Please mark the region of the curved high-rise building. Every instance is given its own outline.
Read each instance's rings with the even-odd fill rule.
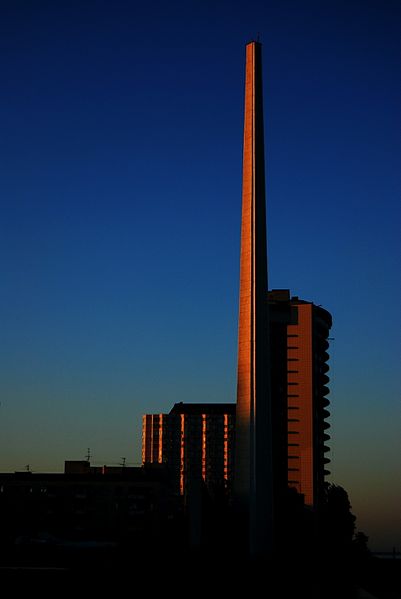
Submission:
[[[303,495],[306,506],[318,508],[324,489],[324,478],[329,472],[326,468],[329,461],[327,454],[329,449],[326,443],[330,437],[327,430],[330,426],[327,421],[329,401],[327,397],[329,393],[328,359],[329,333],[332,323],[332,317],[328,311],[312,302],[303,300],[295,296],[291,298],[288,290],[275,290],[268,293],[271,318],[271,340],[272,401],[274,428],[274,466],[276,490],[279,494],[284,482],[284,475],[287,485],[295,488]],[[287,439],[287,449],[281,440]],[[285,405],[287,415],[282,411]],[[284,459],[287,463],[286,470]]]

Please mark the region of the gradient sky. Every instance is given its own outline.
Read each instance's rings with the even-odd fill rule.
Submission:
[[[62,471],[65,459],[83,459],[89,446],[95,463],[140,462],[141,413],[168,411],[175,401],[235,402],[245,43],[259,36],[263,44],[270,288],[290,288],[293,294],[326,307],[333,315],[331,354],[332,480],[347,489],[359,528],[369,535],[373,549],[401,548],[399,355],[400,341],[399,231],[400,227],[400,108],[401,4],[392,0],[159,1],[0,1],[1,144],[0,179],[1,340],[0,379],[0,471],[21,470],[28,463],[34,471]]]

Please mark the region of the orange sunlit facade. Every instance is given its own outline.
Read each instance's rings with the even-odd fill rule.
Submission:
[[[324,444],[330,437],[327,432],[329,425],[326,420],[330,413],[327,409],[329,402],[327,398],[329,391],[327,385],[329,381],[328,373],[329,367],[327,363],[329,358],[328,350],[329,344],[328,337],[332,322],[331,315],[321,307],[292,297],[291,305],[296,321],[288,326],[287,346],[288,374],[288,483],[303,494],[307,505],[317,506],[323,491],[325,474],[330,473],[325,469],[330,460],[325,456],[330,449]]]
[[[296,297],[290,298],[289,290],[274,290],[269,293],[269,300],[271,319],[272,353],[271,359],[273,404],[275,408],[275,427],[277,432],[275,441],[276,466],[276,480],[281,481],[286,468],[286,483],[304,496],[305,504],[316,508],[324,489],[324,477],[329,472],[325,469],[329,459],[325,456],[330,449],[324,444],[329,438],[327,431],[329,424],[325,421],[329,414],[326,408],[329,404],[327,397],[329,392],[328,361],[329,333],[332,323],[331,314],[321,307]],[[287,440],[287,452],[284,444],[283,439]],[[287,414],[281,409],[285,405]]]
[[[287,346],[288,378],[287,382],[288,412],[288,485],[296,487],[298,491],[304,495],[306,504],[313,505],[314,488],[313,423],[313,389],[312,366],[312,304],[297,305],[298,323],[288,325],[287,334]]]
[[[190,486],[203,481],[208,488],[219,486],[229,487],[232,481],[233,471],[233,458],[235,426],[235,404],[190,404],[180,403],[175,405],[169,414],[149,414],[143,416],[142,455],[142,464],[157,463],[164,463],[169,470],[176,491],[182,495],[186,495]]]
[[[164,414],[154,414],[150,415],[144,415],[142,421],[142,437],[145,441],[142,446],[142,462],[145,463],[145,460],[152,463],[162,463],[163,458],[161,449],[163,445],[163,422]]]

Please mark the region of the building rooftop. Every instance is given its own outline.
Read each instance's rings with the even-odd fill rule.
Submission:
[[[175,404],[171,410],[169,414],[233,414],[234,416],[236,409],[236,403],[186,403],[180,402]]]

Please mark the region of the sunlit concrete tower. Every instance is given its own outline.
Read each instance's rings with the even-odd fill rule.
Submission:
[[[242,215],[241,236],[238,351],[238,369],[236,423],[236,450],[234,484],[235,501],[245,533],[249,539],[249,549],[252,554],[267,553],[272,549],[273,528],[272,435],[269,369],[269,356],[267,284],[267,266],[264,141],[261,46],[257,41],[246,45],[245,101],[243,159]]]

